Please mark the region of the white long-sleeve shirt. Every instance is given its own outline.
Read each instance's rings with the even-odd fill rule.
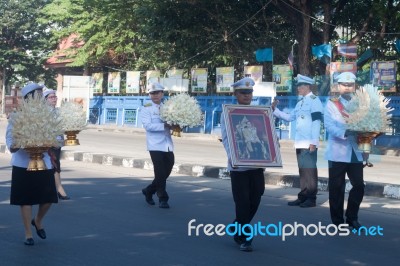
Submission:
[[[296,149],[309,149],[310,144],[315,145],[318,149],[320,135],[321,123],[323,108],[322,104],[319,98],[311,92],[305,96],[296,104],[295,108],[289,114],[281,111],[277,108],[273,111],[274,116],[289,122],[296,121],[295,141],[294,145]]]
[[[327,160],[338,162],[344,162],[348,163],[351,162],[352,151],[354,150],[358,160],[362,162],[362,153],[358,150],[358,146],[356,140],[356,136],[352,135],[345,137],[346,128],[346,124],[344,119],[341,113],[338,108],[332,101],[340,101],[344,108],[348,102],[340,96],[339,99],[333,99],[329,100],[326,106],[324,114],[324,120],[325,128],[328,134],[328,140],[327,147],[324,158]]]
[[[174,147],[171,136],[169,127],[165,127],[164,122],[160,118],[159,109],[160,105],[153,103],[147,103],[140,112],[142,124],[146,131],[146,135],[147,149],[149,151],[162,151],[164,152],[173,151]]]

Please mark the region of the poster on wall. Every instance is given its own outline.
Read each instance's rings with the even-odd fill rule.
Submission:
[[[207,68],[195,68],[191,70],[191,89],[192,93],[207,93]]]
[[[331,92],[335,93],[338,92],[338,88],[337,77],[340,74],[344,72],[351,72],[355,74],[356,76],[357,68],[356,62],[331,62],[329,66],[330,80],[331,84],[330,88]]]
[[[167,74],[168,78],[175,78],[182,79],[184,70],[182,69],[171,69],[167,71]]]
[[[244,69],[244,77],[248,77],[252,78],[255,82],[256,84],[262,82],[263,66],[245,66]]]
[[[58,107],[62,101],[69,101],[77,103],[83,106],[84,110],[88,110],[89,106],[88,107],[89,99],[93,97],[92,90],[92,82],[93,80],[91,76],[74,76],[64,75],[63,77],[62,90],[57,90],[58,102],[57,100]]]
[[[259,97],[257,96],[266,97],[271,97],[272,100],[276,95],[276,83],[274,82],[260,82],[262,83],[255,84],[253,88],[253,96]]]
[[[129,94],[136,94],[140,92],[140,71],[127,71],[126,74],[126,93]]]
[[[380,89],[381,91],[386,92],[396,92],[396,61],[385,61],[387,62],[381,61],[376,61],[371,63],[370,74],[370,78],[371,84],[372,84]]]
[[[93,73],[91,77],[90,88],[92,90],[93,94],[102,93],[103,74],[104,73]]]
[[[288,93],[292,92],[292,81],[293,71],[288,64],[284,64],[286,65],[274,65],[273,68],[273,82],[275,82],[275,86],[276,92],[283,92]]]
[[[161,83],[164,87],[166,91],[173,92],[180,92],[178,93],[186,92],[187,94],[189,86],[189,81],[188,79],[176,78],[160,78],[160,85]]]
[[[108,87],[108,93],[120,93],[120,85],[121,77],[120,72],[109,72],[108,75],[108,84],[107,89]]]
[[[160,78],[160,83],[164,86],[165,90],[172,92],[188,92],[188,88],[189,80],[187,79],[183,79],[184,70],[182,69],[176,69],[174,68],[167,71],[167,78]]]
[[[150,84],[154,82],[159,82],[160,75],[160,71],[158,70],[148,70],[146,73],[146,87]]]
[[[234,67],[220,67],[216,68],[216,92],[218,93],[222,93],[233,92],[233,88],[231,86],[234,82]]]

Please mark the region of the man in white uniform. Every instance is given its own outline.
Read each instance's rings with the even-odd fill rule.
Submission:
[[[312,93],[311,86],[315,83],[314,80],[306,76],[298,74],[297,79],[297,87],[298,93],[301,98],[296,105],[294,110],[289,114],[281,111],[276,107],[278,102],[277,100],[272,103],[273,115],[286,121],[296,121],[295,144],[296,153],[300,178],[300,190],[298,197],[295,201],[288,202],[288,206],[299,206],[305,208],[316,206],[316,196],[318,189],[317,153],[319,142],[323,107],[319,98]]]
[[[358,150],[356,136],[347,130],[346,124],[344,118],[348,115],[346,111],[346,106],[350,100],[355,88],[355,82],[356,78],[354,74],[350,72],[344,72],[338,76],[339,92],[340,96],[337,98],[333,98],[327,103],[324,115],[324,121],[326,130],[328,134],[328,144],[324,159],[328,159],[329,171],[329,196],[330,212],[332,223],[337,225],[343,224],[345,184],[345,179],[346,173],[351,183],[352,187],[349,193],[347,208],[345,215],[347,224],[357,229],[361,226],[358,221],[358,211],[364,195],[363,164],[363,156],[362,152]]]
[[[169,201],[169,196],[166,190],[166,181],[172,170],[174,162],[173,144],[170,131],[172,127],[161,120],[159,112],[161,101],[164,95],[164,87],[158,83],[152,83],[148,91],[152,102],[145,105],[141,112],[141,121],[146,131],[147,149],[150,153],[151,159],[153,163],[155,177],[151,184],[141,190],[145,197],[146,202],[151,205],[156,205],[152,197],[156,192],[159,199],[159,208],[169,208],[168,199]]]

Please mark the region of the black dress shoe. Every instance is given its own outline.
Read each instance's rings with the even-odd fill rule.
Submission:
[[[316,207],[316,203],[315,202],[310,200],[307,200],[305,201],[299,205],[299,206],[303,208]]]
[[[150,205],[155,205],[155,203],[153,199],[151,194],[147,193],[147,190],[146,189],[142,189],[142,192],[145,197],[145,201]]]
[[[346,223],[350,225],[349,226],[357,230],[362,226],[357,220],[351,221],[346,219]]]
[[[249,252],[253,251],[252,245],[250,241],[244,241],[240,246],[240,250],[245,252]]]
[[[37,235],[41,238],[44,239],[46,239],[46,233],[44,229],[38,229],[35,223],[35,219],[32,219],[31,224],[35,227]]]
[[[58,192],[57,191],[58,198],[62,200],[69,200],[70,198],[70,197],[66,195],[64,196],[62,195]]]
[[[32,238],[27,238],[24,242],[25,245],[32,246],[34,245],[34,239]]]
[[[170,208],[169,204],[165,201],[160,201],[159,204],[159,208]]]
[[[291,206],[298,206],[302,203],[305,202],[298,199],[297,199],[294,201],[288,202],[288,205]]]

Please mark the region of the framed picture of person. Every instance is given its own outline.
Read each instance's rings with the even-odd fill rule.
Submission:
[[[267,167],[282,167],[282,161],[277,136],[275,131],[274,120],[271,107],[263,106],[239,105],[225,104],[223,107],[223,113],[226,124],[228,141],[231,153],[232,167],[239,167],[260,168]]]

